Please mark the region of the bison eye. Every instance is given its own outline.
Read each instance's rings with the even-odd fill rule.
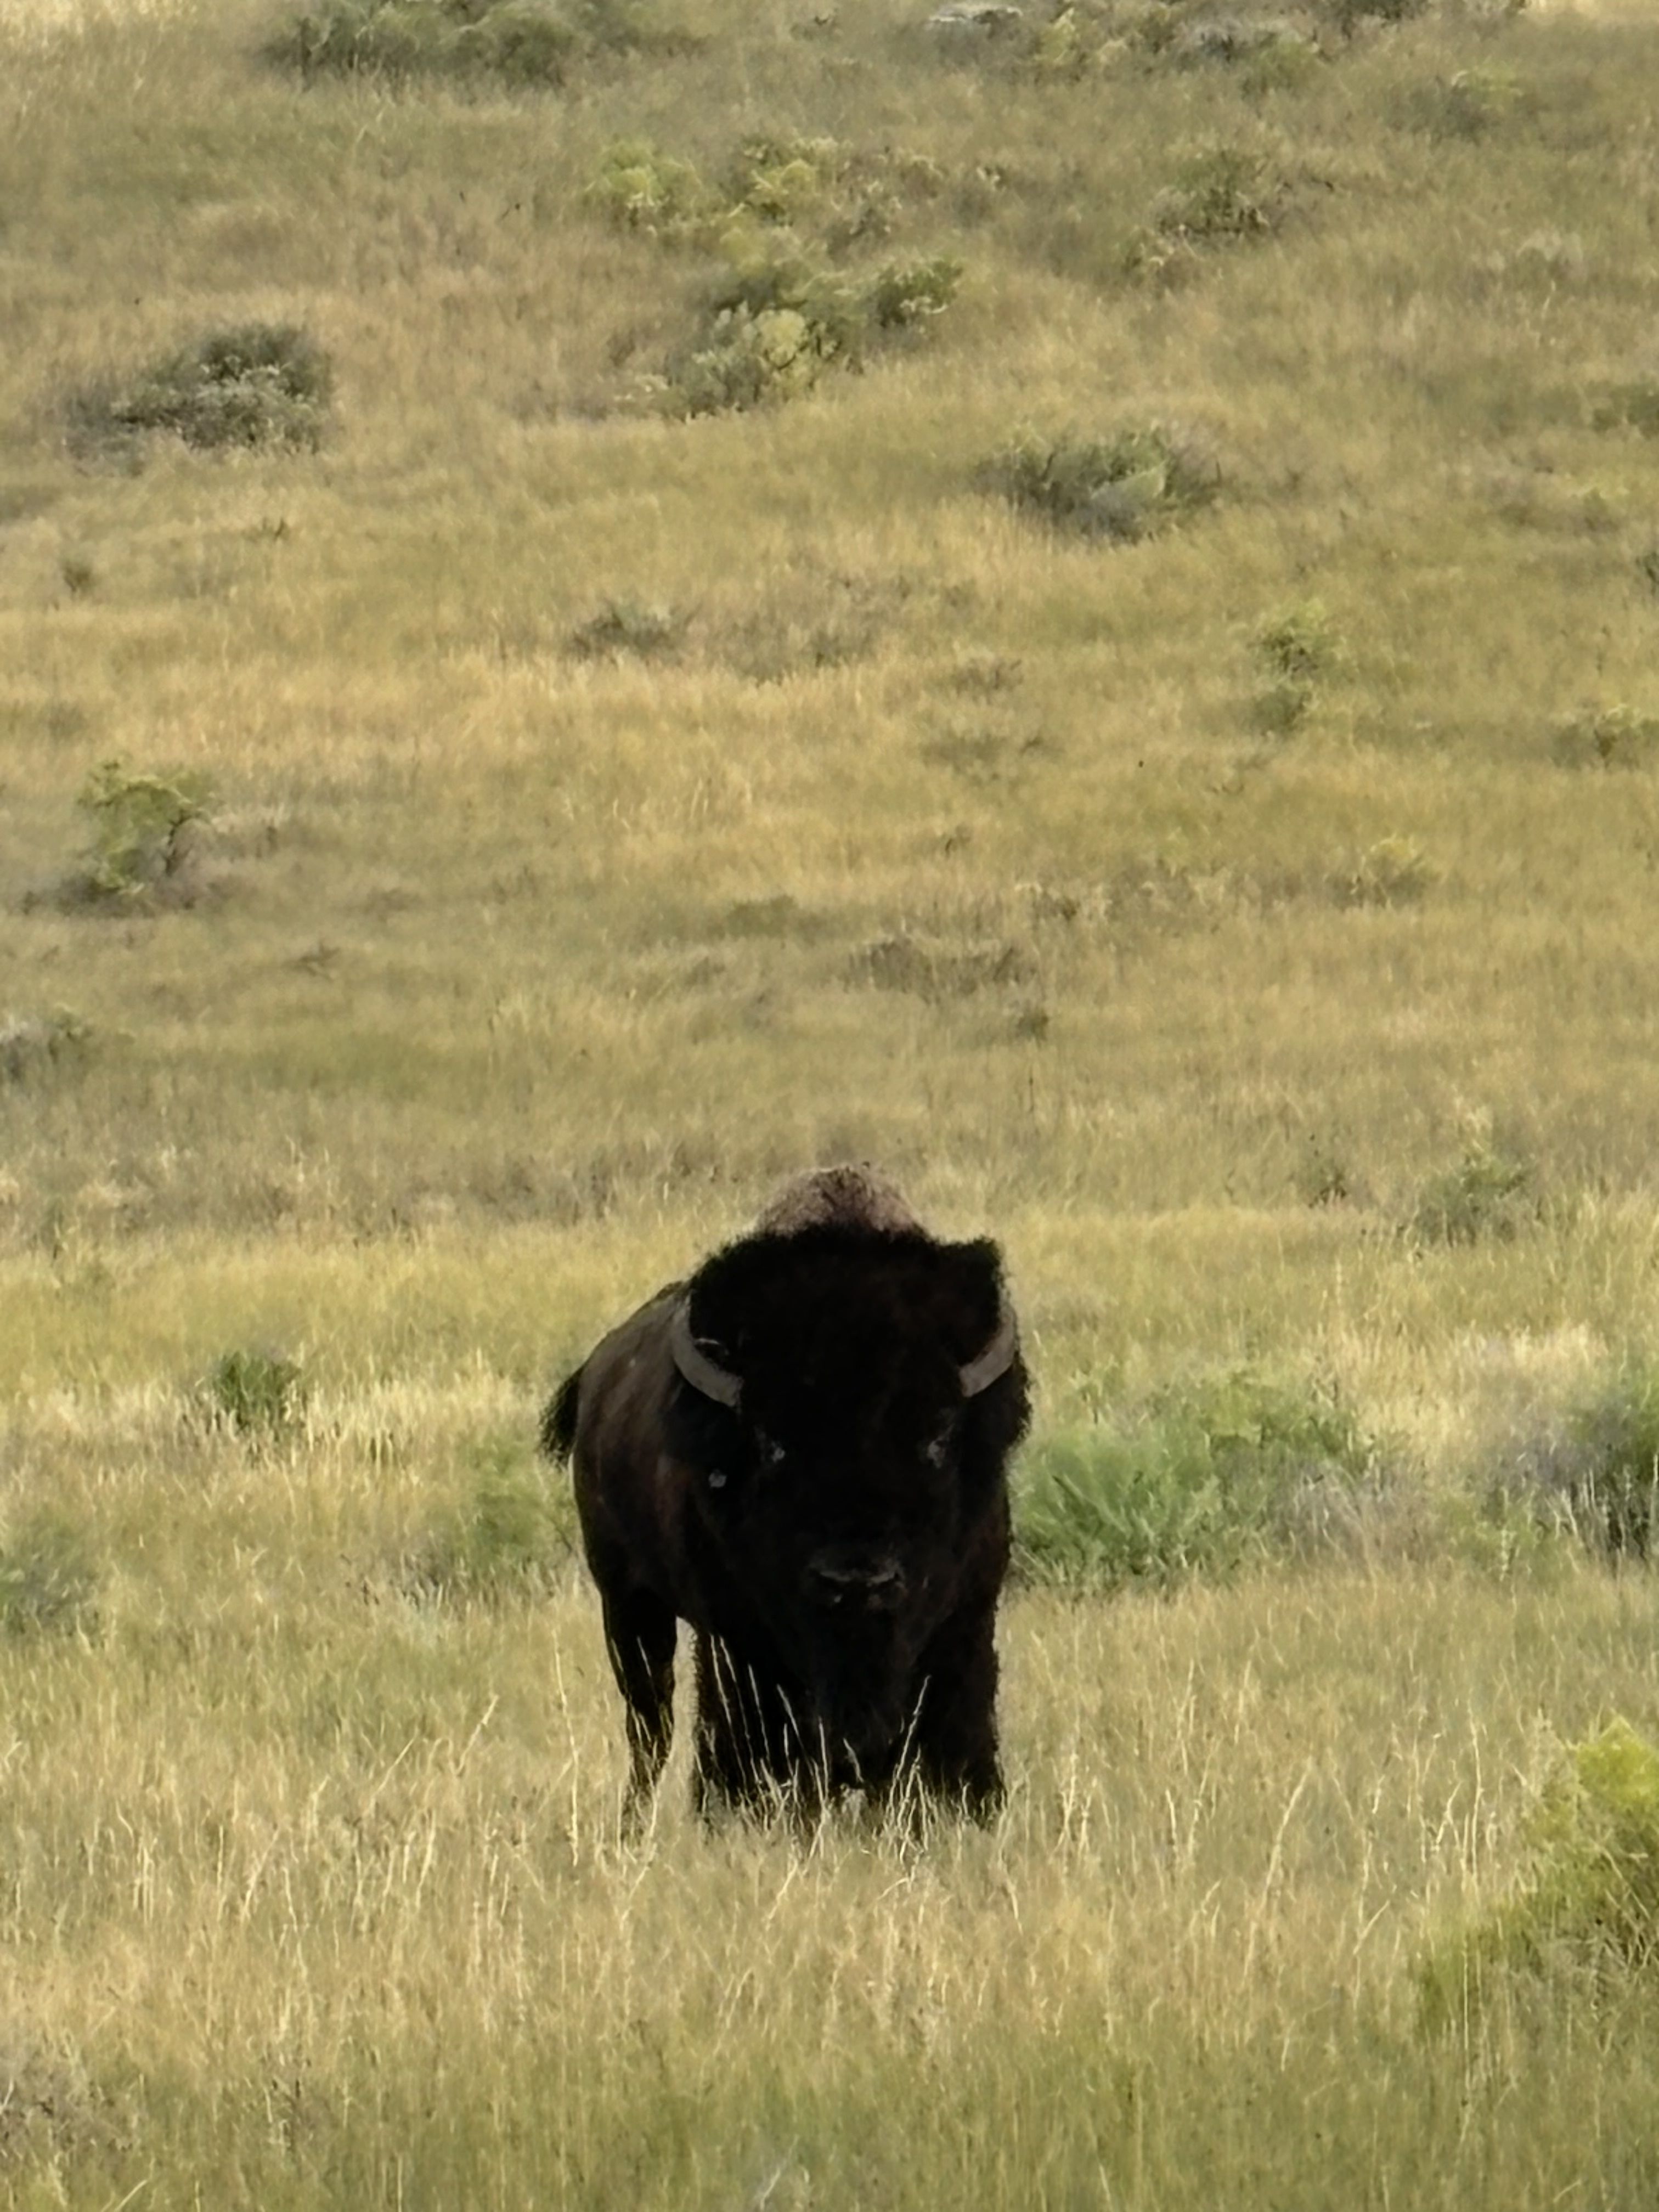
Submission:
[[[956,1424],[953,1419],[947,1422],[924,1447],[924,1455],[930,1465],[935,1468],[941,1468],[945,1463],[954,1436]]]
[[[709,1470],[707,1477],[708,1486],[710,1489],[717,1491],[724,1488],[727,1485],[728,1476],[723,1469],[715,1468]]]
[[[762,1466],[768,1468],[775,1468],[781,1465],[786,1456],[785,1448],[775,1440],[757,1432],[756,1441],[758,1456]]]

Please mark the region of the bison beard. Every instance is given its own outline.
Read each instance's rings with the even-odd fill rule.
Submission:
[[[763,1809],[787,1798],[809,1808],[851,1786],[882,1802],[912,1782],[983,1817],[1000,1802],[994,1618],[1009,1557],[1006,1462],[1029,1418],[1028,1387],[993,1243],[941,1243],[921,1229],[893,1188],[864,1170],[833,1169],[801,1179],[772,1205],[754,1232],[714,1255],[686,1282],[669,1285],[603,1340],[545,1411],[544,1448],[572,1461],[585,1547],[600,1595],[611,1664],[624,1701],[635,1811],[652,1792],[669,1750],[678,1621],[694,1630],[696,1676],[696,1799]]]

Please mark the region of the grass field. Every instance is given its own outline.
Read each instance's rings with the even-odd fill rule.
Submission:
[[[1648,9],[1279,9],[1114,0],[952,38],[887,0],[593,3],[567,16],[383,9],[376,67],[331,68],[325,8],[180,4],[0,12],[0,2189],[17,2205],[853,2208],[1650,2207],[1659,2197],[1659,2002],[1650,1956],[1559,1941],[1436,2020],[1423,1964],[1523,1892],[1561,1762],[1616,1715],[1659,1741],[1659,1589],[1645,1556],[1659,1435],[1659,26]],[[746,1219],[786,1173],[848,1156],[878,1159],[940,1230],[1001,1238],[1038,1390],[1004,1641],[1009,1812],[990,1834],[700,1832],[678,1762],[649,1835],[619,1836],[622,1740],[563,1485],[530,1455],[538,1400],[610,1321]],[[204,343],[278,332],[265,367],[209,386]],[[1059,1478],[1096,1486],[1086,1543]]]

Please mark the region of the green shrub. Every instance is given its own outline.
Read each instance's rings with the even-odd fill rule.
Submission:
[[[305,331],[294,326],[257,323],[210,330],[191,344],[155,362],[125,384],[97,383],[73,395],[69,408],[70,444],[83,454],[131,447],[147,434],[173,434],[196,451],[262,447],[315,448],[326,422],[332,380],[328,357]]]
[[[564,1476],[545,1474],[521,1439],[493,1438],[477,1449],[476,1480],[465,1501],[436,1527],[413,1561],[409,1582],[415,1593],[451,1601],[495,1603],[545,1590],[575,1555],[579,1540],[572,1492]]]
[[[76,805],[92,819],[94,844],[81,887],[88,896],[101,901],[132,902],[179,878],[188,864],[192,829],[211,819],[214,802],[211,781],[200,772],[183,771],[163,776],[129,769],[118,760],[110,760],[93,770],[77,797]]]
[[[268,1350],[232,1349],[216,1360],[204,1382],[204,1395],[213,1414],[242,1437],[270,1439],[288,1431],[303,1414],[307,1393],[301,1367],[282,1354]]]
[[[859,366],[875,343],[939,314],[954,296],[962,265],[946,258],[909,264],[889,264],[862,280],[830,268],[792,245],[754,252],[740,239],[726,242],[731,262],[713,290],[701,342],[669,368],[664,402],[670,410],[689,416],[744,410],[784,400],[811,390],[829,365]]]
[[[1163,425],[1125,428],[1103,439],[1067,434],[1051,439],[1027,432],[983,466],[981,484],[1057,527],[1090,538],[1131,543],[1204,507],[1218,495],[1220,470],[1190,436]]]
[[[1430,1948],[1416,1970],[1422,2019],[1431,2031],[1470,2023],[1480,2015],[1500,1977],[1571,1966],[1604,1973],[1649,1969],[1659,1960],[1659,1751],[1623,1718],[1614,1718],[1595,1735],[1565,1750],[1526,1824],[1527,1865],[1510,1896]]]
[[[821,349],[814,326],[800,312],[789,308],[752,310],[742,306],[718,313],[706,343],[683,358],[670,372],[668,398],[672,410],[690,416],[749,410],[800,395],[812,388],[830,356]]]
[[[905,191],[936,190],[940,177],[933,164],[902,155],[854,156],[833,139],[766,135],[744,139],[726,166],[720,188],[710,189],[690,166],[665,156],[647,141],[619,141],[608,150],[586,192],[588,203],[625,227],[713,248],[714,265],[694,337],[659,376],[647,380],[641,396],[665,412],[687,416],[754,409],[809,392],[830,363],[857,368],[876,347],[914,331],[949,307],[961,283],[962,264],[945,255],[852,269],[836,258],[891,232]]]
[[[771,224],[795,225],[811,214],[849,167],[849,156],[835,138],[760,135],[743,141],[732,159],[725,179],[729,206]]]
[[[1456,1164],[1428,1178],[1419,1191],[1408,1221],[1410,1234],[1425,1244],[1466,1245],[1489,1239],[1509,1241],[1537,1219],[1538,1209],[1534,1170],[1527,1162],[1481,1135],[1471,1139]]]
[[[588,204],[619,226],[666,238],[676,237],[714,214],[716,203],[693,166],[662,155],[649,141],[629,139],[615,142],[606,150],[584,195]]]
[[[877,331],[887,332],[908,328],[943,312],[955,298],[963,271],[961,262],[947,255],[908,264],[890,263],[877,271],[862,289],[861,303],[869,325]]]
[[[88,1540],[80,1528],[56,1513],[41,1510],[9,1530],[0,1545],[0,1632],[15,1638],[42,1634],[82,1635],[91,1633],[97,1626],[96,1591],[100,1577]]]
[[[1290,1547],[1322,1516],[1311,1505],[1322,1493],[1354,1499],[1377,1471],[1379,1449],[1334,1392],[1285,1386],[1249,1370],[1237,1370],[1159,1393],[1136,1413],[1048,1437],[1025,1456],[1016,1492],[1015,1544],[1018,1569],[1028,1579],[1112,1587],[1134,1580],[1166,1585],[1189,1573],[1225,1572],[1253,1556]]]

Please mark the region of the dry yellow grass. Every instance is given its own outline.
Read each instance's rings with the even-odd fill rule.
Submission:
[[[1449,2043],[1419,2033],[1411,1964],[1444,1917],[1501,1893],[1550,1747],[1617,1711],[1659,1732],[1654,1577],[1577,1560],[1493,1502],[1585,1402],[1653,1364],[1659,1098],[1652,1084],[1655,536],[1652,22],[1449,12],[1356,40],[1279,88],[1114,53],[1079,77],[942,64],[887,6],[844,4],[836,29],[708,1],[697,45],[592,70],[568,97],[293,81],[257,63],[260,8],[94,11],[73,37],[14,7],[0,40],[0,2186],[19,2205],[914,2207],[1650,2206],[1659,2191],[1652,1979],[1526,1981]],[[873,1154],[944,1229],[1003,1238],[1039,1381],[1039,1438],[1235,1367],[1334,1389],[1388,1445],[1389,1480],[1316,1559],[1156,1600],[1016,1595],[1006,1624],[1011,1812],[993,1835],[699,1833],[677,1772],[647,1840],[617,1838],[620,1741],[590,1595],[558,1551],[568,1501],[528,1467],[537,1396],[611,1318],[744,1220],[771,1181],[812,1159]],[[892,250],[961,254],[963,295],[922,342],[773,412],[668,423],[623,404],[695,326],[697,258],[600,222],[581,193],[609,142],[645,134],[712,176],[757,131],[926,156]],[[334,359],[336,416],[319,453],[213,457],[157,441],[130,471],[65,449],[70,393],[245,318],[303,324]],[[1195,427],[1224,469],[1215,507],[1137,547],[1076,544],[987,495],[975,472],[1018,430],[1100,432],[1157,416]],[[194,904],[77,906],[88,773],[110,757],[216,783]],[[1286,210],[1273,236],[1136,281],[1124,256],[1195,146],[1256,160]],[[301,1362],[311,1395],[292,1433],[252,1446],[204,1423],[199,1383],[222,1353],[265,1345]],[[1339,645],[1302,709],[1273,695],[1261,636],[1318,601]],[[608,605],[672,611],[677,653],[583,654],[572,637]],[[490,1554],[480,1503],[505,1481],[543,1549]]]

